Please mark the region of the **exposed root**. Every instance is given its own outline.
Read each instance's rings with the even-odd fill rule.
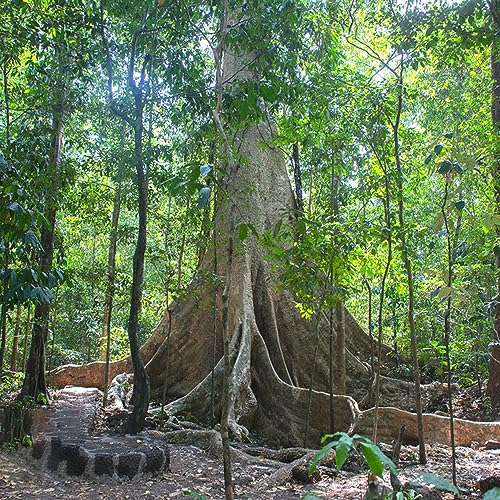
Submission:
[[[254,489],[254,493],[268,491],[270,488],[283,485],[287,482],[291,481],[294,469],[299,466],[304,466],[308,467],[316,452],[312,451],[305,455],[281,467],[275,472],[261,480],[257,483]]]
[[[167,444],[179,444],[196,446],[206,451],[213,456],[220,458],[222,457],[222,442],[220,433],[215,430],[188,430],[180,430],[168,432],[152,431],[144,431],[143,434],[157,438],[162,438]]]
[[[290,463],[315,450],[299,447],[279,449],[278,450],[264,447],[257,447],[241,444],[235,445],[236,449],[253,456],[286,463]]]
[[[404,423],[405,427],[403,442],[409,444],[416,444],[418,439],[416,415],[396,408],[382,407],[379,411],[378,434],[380,440],[391,440],[397,438],[400,428]],[[477,422],[459,419],[455,419],[455,445],[460,446],[470,446],[475,443],[482,447],[490,440],[500,440],[500,422]],[[424,433],[426,442],[451,445],[449,418],[432,414],[424,414]],[[355,424],[355,432],[366,435],[371,435],[372,431],[375,412],[373,408],[361,413]]]

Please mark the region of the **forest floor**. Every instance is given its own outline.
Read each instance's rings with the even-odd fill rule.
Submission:
[[[80,478],[57,475],[40,468],[29,457],[29,449],[24,449],[19,452],[0,450],[0,498],[70,499],[163,499],[189,497],[199,499],[224,499],[222,461],[204,449],[192,445],[170,444],[170,468],[159,475],[152,477],[140,477],[134,480]],[[233,460],[233,476],[237,499],[249,499],[359,499],[363,498],[367,487],[368,471],[363,461],[355,455],[350,456],[342,471],[338,472],[330,466],[318,466],[321,477],[317,482],[310,484],[291,479],[271,486],[260,485],[260,481],[287,464],[249,456],[240,452],[238,460]],[[500,449],[486,449],[457,447],[457,479],[464,498],[482,498],[478,483],[492,477],[500,483]],[[418,464],[418,448],[413,446],[403,446],[401,450],[398,477],[404,486],[411,487],[410,483],[417,482],[420,474],[431,473],[449,481],[451,477],[451,448],[437,444],[428,444],[427,449],[428,463],[424,466]],[[460,416],[475,420],[481,418],[484,411],[482,402],[471,393],[457,397],[456,408]],[[415,486],[422,499],[453,499],[453,494],[439,492],[433,486],[419,491]],[[109,420],[100,412],[99,421],[100,433],[114,433]],[[389,477],[386,473],[381,484],[390,487]]]
[[[98,481],[88,478],[71,478],[58,476],[36,468],[20,453],[0,452],[0,498],[23,499],[27,498],[50,499],[84,498],[89,499],[162,499],[187,497],[214,499],[223,499],[223,479],[221,462],[200,448],[183,445],[172,445],[170,470],[157,477],[139,479],[132,481],[106,480]],[[258,481],[273,471],[269,466],[240,461],[233,464],[237,498],[266,499],[318,498],[323,499],[362,499],[366,489],[367,479],[366,470],[360,470],[355,461],[343,471],[337,474],[329,467],[319,467],[323,478],[314,484],[305,484],[293,481],[262,491],[256,489]],[[482,498],[478,485],[479,480],[494,476],[500,477],[500,450],[480,450],[459,447],[457,451],[459,486],[464,489],[464,498]],[[399,476],[403,484],[416,479],[420,473],[431,472],[449,480],[451,474],[451,452],[448,446],[432,445],[427,447],[429,463],[423,466],[417,464],[417,448],[409,446],[402,447]],[[431,487],[420,498],[452,499],[453,495],[439,492]]]

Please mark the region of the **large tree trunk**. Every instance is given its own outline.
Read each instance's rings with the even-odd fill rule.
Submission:
[[[494,155],[493,174],[496,204],[496,213],[500,213],[500,40],[500,5],[498,1],[493,0],[489,1],[491,14],[493,19],[493,37],[491,57],[491,65],[493,85],[492,88],[492,116],[494,139]],[[500,419],[500,252],[497,247],[496,256],[496,266],[498,290],[496,302],[494,325],[490,355],[490,371],[487,392],[491,398],[492,402],[492,410],[493,418]],[[500,238],[500,226],[497,226],[497,237]]]
[[[224,369],[222,335],[223,325],[230,338],[229,353],[230,363],[228,420],[233,437],[242,436],[250,427],[269,443],[292,446],[304,442],[305,426],[308,421],[308,445],[318,445],[320,436],[330,431],[330,323],[323,313],[319,319],[319,341],[311,403],[309,411],[309,385],[313,368],[316,337],[315,321],[307,321],[300,316],[291,292],[278,290],[279,279],[264,259],[264,250],[251,236],[244,241],[235,240],[231,264],[231,283],[227,298],[227,321],[223,321],[223,298],[218,294],[216,307],[217,343],[213,355],[213,312],[214,280],[206,278],[214,268],[214,251],[210,248],[201,259],[200,272],[193,279],[185,299],[171,305],[141,352],[150,381],[152,396],[160,398],[164,389],[170,399],[177,398],[165,407],[170,414],[191,415],[212,425],[211,401],[215,401],[216,418],[220,417]],[[284,159],[279,149],[271,147],[274,132],[271,118],[258,124],[234,131],[229,140],[237,158],[230,172],[224,172],[228,199],[220,200],[215,216],[218,275],[227,279],[227,239],[232,224],[251,223],[259,233],[272,228],[296,206]],[[356,402],[367,398],[371,381],[369,360],[374,348],[373,339],[366,335],[349,312],[345,310],[347,395],[333,395],[334,430],[350,431],[362,415]],[[51,384],[60,385],[71,384],[102,387],[105,363],[98,362],[87,365],[62,367],[51,373]],[[381,404],[393,398],[399,405],[411,409],[414,402],[413,384],[380,377]],[[239,72],[244,61],[229,54],[226,58],[226,82],[237,72],[239,78],[252,77],[248,69]],[[110,364],[110,379],[120,373],[132,371],[131,358]],[[400,426],[396,423],[386,432],[398,435]],[[372,425],[368,417],[363,420],[363,429]],[[388,352],[383,345],[383,357]],[[232,207],[234,220],[230,223]],[[168,365],[168,378],[164,373]]]

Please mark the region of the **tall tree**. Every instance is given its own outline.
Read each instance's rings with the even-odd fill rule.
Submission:
[[[151,71],[152,54],[146,54],[143,61],[138,70],[138,51],[139,43],[143,37],[150,17],[149,7],[146,9],[141,22],[134,32],[130,45],[130,52],[127,70],[127,84],[133,99],[133,111],[131,115],[124,111],[119,109],[115,101],[113,87],[113,71],[111,55],[104,23],[104,0],[100,2],[101,20],[101,34],[105,52],[108,81],[108,96],[110,107],[114,113],[132,128],[134,144],[133,165],[135,169],[138,195],[138,210],[139,222],[137,238],[133,259],[132,285],[131,290],[130,310],[127,328],[134,373],[134,385],[132,398],[133,410],[124,428],[124,432],[134,434],[142,430],[149,405],[150,395],[149,379],[144,367],[144,362],[140,351],[139,332],[139,317],[141,309],[142,291],[144,276],[144,264],[147,242],[148,183],[144,158],[143,142],[144,130],[144,111],[151,89],[150,82],[147,78]]]
[[[493,172],[495,200],[495,213],[500,214],[500,2],[496,0],[488,0],[492,20],[493,30],[491,53],[492,97],[491,111],[492,115],[494,148],[493,155]],[[497,292],[493,331],[490,354],[490,366],[489,381],[487,391],[492,401],[492,410],[494,418],[500,419],[500,245],[498,241],[500,237],[500,225],[497,225],[497,246],[495,247],[497,282],[498,287]]]

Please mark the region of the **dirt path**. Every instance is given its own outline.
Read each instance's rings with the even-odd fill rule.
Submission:
[[[222,467],[220,462],[202,450],[193,446],[171,445],[171,470],[158,477],[133,481],[104,480],[100,482],[87,478],[63,478],[35,468],[19,454],[0,452],[0,498],[25,499],[29,498],[42,499],[163,499],[189,497],[194,498],[223,499]],[[236,462],[234,468],[237,498],[260,499],[299,499],[308,491],[321,499],[362,499],[366,486],[366,472],[357,470],[343,471],[337,475],[330,469],[323,468],[323,479],[316,484],[308,485],[292,482],[258,493],[252,491],[257,480],[269,474],[271,469],[265,465]],[[480,491],[474,487],[478,480],[495,475],[500,477],[500,450],[475,450],[468,448],[458,448],[458,474],[460,486],[465,489],[465,498],[481,498]],[[415,464],[417,450],[413,447],[403,447],[400,477],[403,483],[414,479],[419,473],[432,471],[446,478],[450,477],[450,449],[444,446],[431,446],[429,450],[429,464],[424,467]],[[434,491],[436,496],[421,498],[439,498],[452,499],[452,495],[440,494]]]

